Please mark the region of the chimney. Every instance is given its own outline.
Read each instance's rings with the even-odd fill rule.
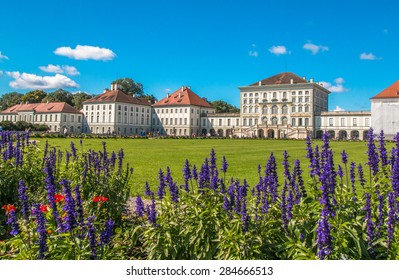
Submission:
[[[185,90],[185,86],[182,86],[181,90],[184,91]]]
[[[303,76],[303,79],[306,80],[306,76]]]
[[[114,87],[115,90],[119,90],[123,87],[119,84],[115,84]]]
[[[314,83],[314,79],[312,78],[310,78],[310,83]]]
[[[292,83],[293,85],[294,81],[291,77],[290,82],[291,85]]]
[[[113,91],[114,89],[114,83],[111,83],[111,85],[110,90]]]
[[[188,89],[191,89],[191,86],[187,86]]]
[[[180,91],[178,97],[181,98],[181,93]]]
[[[169,92],[168,94],[167,92],[167,98],[171,97],[170,96]]]
[[[132,94],[132,98],[133,96],[135,99],[136,95],[137,94]]]
[[[260,80],[258,83],[259,87],[260,86],[262,85]]]
[[[106,87],[103,91],[103,93],[106,93],[107,92],[107,88]]]

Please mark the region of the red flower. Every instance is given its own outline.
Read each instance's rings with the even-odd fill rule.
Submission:
[[[6,215],[7,214],[11,211],[16,211],[16,210],[15,206],[11,204],[6,204],[8,205],[3,205],[2,208],[3,209],[6,211]]]
[[[60,194],[55,194],[54,197],[55,203],[58,203],[64,201],[65,197],[64,195]]]
[[[49,211],[49,209],[48,205],[41,205],[40,208],[41,212],[44,212],[42,213],[47,212]]]
[[[102,203],[103,202],[107,201],[108,199],[107,197],[103,196],[96,196],[93,198],[93,202],[97,203],[100,202]]]

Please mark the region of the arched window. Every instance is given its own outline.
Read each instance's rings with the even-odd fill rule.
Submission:
[[[267,125],[268,119],[267,117],[263,117],[262,120],[262,124]]]
[[[288,114],[288,106],[284,105],[282,108],[282,113],[284,114]]]
[[[272,114],[278,114],[278,108],[275,104],[272,108]]]
[[[262,111],[263,114],[268,114],[268,110],[267,106],[263,106]]]
[[[278,121],[279,120],[275,117],[274,117],[270,120],[272,121],[272,125],[277,125]]]
[[[287,117],[283,117],[282,120],[282,125],[287,125],[288,121]]]

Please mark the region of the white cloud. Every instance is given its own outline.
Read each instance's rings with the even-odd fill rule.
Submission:
[[[269,52],[278,56],[280,55],[287,54],[287,50],[285,46],[272,46],[269,50]]]
[[[325,81],[320,82],[322,86],[331,92],[334,92],[339,93],[348,91],[348,89],[344,87],[343,83],[345,82],[343,78],[341,77],[334,79],[335,85],[332,84],[328,82],[323,82]]]
[[[167,88],[164,90],[166,93],[170,93],[171,91],[171,89],[169,88]]]
[[[17,71],[13,72],[6,72],[6,74],[14,79],[14,81],[12,81],[8,84],[13,88],[18,89],[39,89],[43,90],[47,89],[66,88],[77,88],[80,86],[76,82],[67,77],[63,75],[57,74],[54,76],[38,76],[34,74],[25,73],[21,73]]]
[[[344,111],[346,110],[337,105],[335,109],[332,111],[342,112],[340,111]]]
[[[1,51],[0,52],[0,61],[3,59],[8,60],[9,58],[7,56],[3,55]]]
[[[249,51],[249,56],[258,57],[258,52],[256,51]]]
[[[311,51],[313,55],[316,55],[319,51],[324,52],[329,50],[330,49],[326,46],[320,45],[316,45],[310,42],[309,42],[305,44],[304,43],[303,47],[306,51],[307,50]]]
[[[254,48],[256,48],[258,46],[255,44],[250,45]]]
[[[383,59],[381,57],[377,57],[372,53],[367,53],[363,52],[360,56],[360,59],[363,60],[379,60]]]
[[[3,75],[3,71],[1,69],[0,71],[0,76],[2,76]]]
[[[58,74],[64,73],[70,75],[79,75],[80,73],[74,66],[64,65],[62,66],[58,65],[54,65],[50,64],[47,66],[41,66],[38,68],[45,72],[54,73],[60,73]]]
[[[75,49],[73,49],[70,47],[60,47],[55,50],[54,53],[61,56],[64,56],[78,60],[87,60],[91,59],[96,60],[100,60],[104,61],[111,60],[116,57],[116,55],[112,50],[105,48],[101,48],[97,46],[77,45]]]
[[[337,78],[333,81],[338,84],[343,84],[345,82],[343,78],[341,77]]]

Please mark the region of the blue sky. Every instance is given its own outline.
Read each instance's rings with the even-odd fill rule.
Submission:
[[[251,0],[237,1],[204,0],[200,1],[87,1],[83,0],[55,1],[9,1],[2,1],[0,8],[0,94],[16,91],[23,93],[39,88],[49,91],[62,87],[72,92],[83,91],[93,94],[100,94],[115,78],[130,77],[143,84],[146,93],[153,94],[159,99],[183,85],[190,85],[195,92],[211,100],[221,99],[239,106],[239,86],[243,86],[287,70],[322,82],[334,92],[330,94],[329,109],[342,108],[346,110],[370,110],[370,98],[399,79],[399,19],[397,12],[399,5],[393,1],[255,1]]]

